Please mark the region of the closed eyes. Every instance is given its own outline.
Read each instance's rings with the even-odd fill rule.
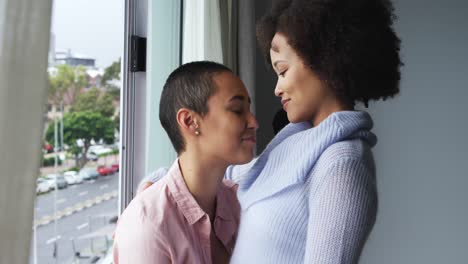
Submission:
[[[288,71],[286,70],[285,70],[281,72],[277,75],[283,77],[284,77],[286,72]]]

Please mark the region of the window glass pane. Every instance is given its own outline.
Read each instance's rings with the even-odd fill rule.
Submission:
[[[48,104],[44,106],[44,117],[45,121],[42,151],[42,165],[37,174],[36,200],[30,263],[94,263],[96,259],[105,256],[112,246],[112,235],[118,213],[119,151],[119,132],[121,76],[121,57],[123,53],[123,9],[124,1],[104,0],[97,1],[87,0],[77,1],[57,0],[54,2],[48,72],[49,80]]]

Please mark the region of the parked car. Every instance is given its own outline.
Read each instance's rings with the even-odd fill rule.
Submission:
[[[42,178],[38,178],[37,180],[36,193],[38,194],[45,193],[51,190],[52,188],[52,187],[48,181],[46,179]]]
[[[52,153],[54,150],[52,145],[48,143],[45,143],[44,145],[44,149],[46,153]]]
[[[68,185],[72,185],[76,183],[76,179],[75,179],[74,175],[70,174],[71,173],[66,174],[64,173],[63,177],[64,177]]]
[[[115,173],[116,171],[116,169],[112,167],[106,166],[101,165],[103,166],[98,166],[97,170],[100,175],[103,176]]]
[[[84,180],[90,180],[97,179],[99,175],[98,170],[97,172],[96,168],[82,168],[79,173],[79,174],[83,179]]]
[[[56,184],[58,189],[62,189],[68,187],[68,184],[63,175],[50,174],[46,176],[46,179],[52,187],[52,189],[55,189],[55,186]]]
[[[82,183],[83,182],[83,178],[75,171],[68,171],[64,173],[64,175],[65,179],[69,185]]]
[[[120,171],[119,170],[119,164],[117,163],[113,164],[110,166],[114,169],[115,169],[116,172]]]
[[[93,152],[87,152],[86,155],[86,157],[88,160],[97,161],[99,157]]]
[[[104,154],[111,153],[113,150],[110,148],[105,147],[101,145],[93,145],[89,147],[87,153],[92,153],[98,156]]]

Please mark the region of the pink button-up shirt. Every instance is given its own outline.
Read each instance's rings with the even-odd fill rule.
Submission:
[[[182,176],[177,159],[165,177],[134,198],[119,219],[115,234],[114,251],[114,263],[118,264],[173,263],[211,263],[210,233],[214,230],[216,236],[231,255],[235,243],[240,215],[240,207],[236,195],[236,186],[233,182],[225,181],[217,194],[216,218],[212,227],[209,217],[200,207],[189,191]]]

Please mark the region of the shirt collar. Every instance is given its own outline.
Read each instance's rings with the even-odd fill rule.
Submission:
[[[201,219],[206,213],[201,208],[189,190],[182,175],[179,163],[179,159],[177,159],[168,171],[169,180],[168,178],[168,186],[171,193],[180,210],[190,225],[192,225]],[[216,218],[220,218],[225,221],[234,221],[235,217],[235,214],[229,206],[233,202],[228,200],[229,198],[222,192],[226,192],[230,188],[235,188],[235,183],[226,180],[225,182],[218,191],[217,196]]]
[[[169,176],[168,185],[170,191],[180,209],[180,210],[190,225],[192,225],[200,219],[205,215],[205,213],[198,204],[192,195],[189,191],[183,178],[179,165],[179,160],[177,159],[170,168],[168,172]]]

